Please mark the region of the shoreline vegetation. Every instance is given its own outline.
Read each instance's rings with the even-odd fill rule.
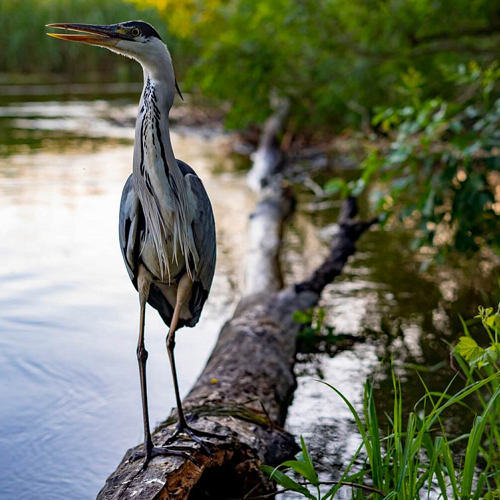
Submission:
[[[479,307],[479,313],[474,319],[480,321],[489,341],[485,348],[481,347],[472,336],[466,322],[462,321],[463,335],[451,351],[456,367],[456,373],[443,392],[431,391],[420,376],[425,393],[406,415],[408,404],[403,397],[401,382],[393,366],[391,371],[394,400],[393,410],[385,414],[385,423],[380,422],[377,409],[379,403],[373,389],[376,380],[367,380],[363,396],[362,410],[357,410],[339,388],[333,387],[325,381],[321,381],[340,397],[349,409],[355,422],[361,443],[347,465],[340,469],[338,481],[321,482],[303,438],[301,436],[301,450],[294,461],[289,460],[277,467],[265,465],[261,468],[286,491],[293,491],[310,500],[331,500],[342,487],[352,487],[352,499],[417,500],[424,498],[439,498],[445,500],[492,500],[500,498],[500,342],[500,309]],[[450,431],[446,423],[446,412],[457,408],[474,416],[470,430],[457,436]],[[453,388],[457,380],[462,382],[458,392]],[[322,493],[321,488],[327,485],[333,486]],[[315,327],[321,331],[321,325]]]
[[[52,72],[83,83],[99,74],[99,82],[141,82],[140,67],[102,50],[89,51],[76,44],[57,44],[45,35],[45,23],[69,18],[99,24],[140,17],[157,26],[173,55],[177,77],[184,91],[209,108],[220,110],[225,127],[257,143],[259,132],[284,101],[289,103],[288,115],[276,140],[284,153],[330,144],[337,136],[352,137],[362,152],[356,159],[359,169],[356,179],[332,178],[319,187],[339,199],[366,192],[371,213],[380,217],[381,223],[400,223],[416,227],[412,249],[428,254],[427,266],[444,261],[455,252],[471,255],[488,247],[496,253],[500,247],[500,142],[500,62],[497,51],[500,34],[500,9],[489,1],[416,0],[381,3],[350,0],[292,2],[288,0],[170,0],[79,2],[75,0],[3,1],[0,12],[11,20],[0,35],[5,50],[0,55],[0,71],[23,73]]]

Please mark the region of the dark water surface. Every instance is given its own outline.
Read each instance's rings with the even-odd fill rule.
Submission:
[[[313,458],[324,481],[337,479],[362,442],[349,409],[333,391],[317,380],[322,379],[340,390],[362,415],[362,398],[366,377],[372,379],[379,421],[382,429],[389,428],[387,416],[393,414],[393,388],[391,362],[402,383],[403,407],[409,413],[425,393],[420,376],[431,391],[444,391],[455,374],[450,365],[450,346],[464,333],[459,314],[466,319],[475,317],[479,305],[498,306],[498,260],[490,255],[477,256],[472,259],[452,258],[447,266],[430,266],[427,272],[423,272],[428,256],[425,252],[417,256],[410,251],[412,233],[389,227],[386,231],[375,228],[363,236],[356,253],[346,266],[340,277],[323,292],[321,304],[327,313],[325,323],[335,328],[335,333],[351,335],[360,340],[345,350],[339,349],[334,356],[323,353],[300,354],[296,371],[300,376],[287,423],[289,429],[295,434],[302,434],[312,449]],[[304,268],[314,268],[326,251],[335,228],[331,221],[336,219],[337,210],[309,213],[303,209],[292,226],[288,241],[287,267],[290,277],[305,274]],[[450,436],[458,436],[470,430],[474,415],[456,407],[446,413],[445,422]],[[468,327],[476,339],[488,342],[477,321]],[[296,257],[301,246],[312,259],[301,260]],[[349,488],[343,488],[335,498],[351,498]],[[450,392],[463,388],[463,382],[459,377]],[[307,208],[310,201],[306,195],[301,207]],[[284,498],[294,498],[294,494],[285,494]],[[462,449],[457,447],[457,461]]]
[[[45,499],[93,499],[128,447],[142,440],[140,392],[135,352],[138,326],[138,299],[124,268],[118,244],[117,225],[121,189],[131,170],[133,129],[119,124],[132,121],[138,96],[61,102],[51,97],[24,99],[18,95],[0,103],[0,500]],[[447,359],[448,343],[459,336],[458,312],[469,318],[483,301],[480,292],[493,290],[496,270],[487,259],[459,263],[459,272],[445,267],[431,273],[418,272],[421,262],[408,252],[408,236],[400,232],[371,232],[365,236],[356,255],[339,280],[325,291],[322,304],[327,311],[327,322],[341,332],[368,339],[333,357],[325,354],[301,355],[299,385],[288,419],[289,430],[305,436],[326,477],[331,477],[359,444],[349,412],[332,392],[314,379],[321,377],[337,387],[354,403],[359,405],[365,377],[375,375],[381,415],[391,406],[388,360],[392,353],[409,402],[415,402],[422,393],[421,385],[409,364],[437,365]],[[222,135],[183,130],[172,135],[175,154],[192,165],[202,177],[213,202],[218,228],[218,265],[212,292],[197,328],[179,332],[176,352],[182,393],[186,393],[202,369],[224,321],[231,316],[242,274],[246,221],[254,202],[240,174],[232,174],[232,160],[224,154],[228,139]],[[335,210],[308,213],[309,196],[302,194],[299,213],[288,233],[284,263],[288,282],[304,276],[326,254],[336,218]],[[148,378],[151,420],[159,423],[175,404],[164,342],[166,328],[154,310],[147,314]],[[441,390],[451,377],[447,369],[421,374],[432,389]]]

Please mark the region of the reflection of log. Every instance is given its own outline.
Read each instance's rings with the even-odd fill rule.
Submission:
[[[258,467],[262,462],[275,466],[297,450],[293,438],[281,428],[296,384],[293,372],[296,338],[300,325],[292,321],[293,311],[307,309],[316,305],[323,289],[341,270],[348,258],[355,250],[355,242],[366,229],[376,221],[356,222],[357,204],[352,198],[345,201],[339,220],[339,231],[332,243],[330,253],[322,265],[304,282],[279,291],[279,274],[275,274],[277,254],[276,244],[280,242],[281,225],[290,205],[289,199],[279,186],[264,196],[255,211],[257,217],[263,217],[262,230],[251,230],[252,241],[250,247],[264,250],[253,251],[247,275],[262,274],[261,279],[250,280],[247,291],[237,308],[233,318],[224,325],[216,346],[203,372],[184,402],[187,412],[195,416],[191,424],[197,428],[229,436],[225,440],[210,439],[212,454],[208,457],[195,445],[188,443],[200,467],[188,460],[177,457],[158,457],[153,459],[146,470],[142,472],[140,462],[128,462],[130,455],[140,450],[140,446],[128,451],[119,467],[109,478],[97,499],[130,499],[137,500],[198,498],[206,492],[211,496],[228,498],[242,497],[251,490],[254,496],[270,490],[271,486]],[[153,437],[154,443],[163,443],[174,427],[172,419],[159,426]]]

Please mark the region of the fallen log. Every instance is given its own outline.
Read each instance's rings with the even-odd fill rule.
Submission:
[[[265,122],[260,138],[258,147],[253,156],[252,167],[247,176],[247,182],[251,189],[257,192],[261,191],[265,185],[269,183],[274,175],[278,173],[283,165],[283,153],[279,144],[278,137],[285,125],[290,109],[290,101],[285,98],[281,98],[275,105],[275,111]]]
[[[281,100],[277,104],[275,113],[266,122],[248,179],[249,185],[261,195],[249,222],[249,240],[243,296],[231,320],[223,326],[217,343],[205,368],[183,403],[194,427],[228,437],[224,439],[207,439],[211,444],[211,453],[208,457],[194,442],[181,443],[191,448],[190,454],[196,462],[178,457],[155,457],[144,471],[140,463],[129,460],[143,445],[129,450],[115,472],[108,478],[97,500],[135,500],[205,498],[240,498],[246,495],[256,496],[273,491],[274,485],[258,468],[262,464],[277,465],[296,454],[297,446],[293,437],[282,428],[296,384],[293,370],[297,335],[302,325],[292,321],[294,311],[308,309],[316,305],[324,287],[340,273],[346,261],[355,252],[355,241],[376,221],[356,222],[357,204],[353,197],[345,201],[339,219],[339,231],[323,264],[306,280],[284,290],[279,259],[284,223],[293,210],[294,200],[289,189],[284,187],[279,175],[284,160],[277,140],[289,112],[289,100]],[[156,444],[163,444],[174,430],[176,421],[174,414],[156,429],[153,439]]]
[[[282,239],[285,220],[290,216],[294,209],[295,201],[291,190],[284,188],[278,179],[262,189],[260,200],[250,217],[248,230],[249,236],[248,252],[246,258],[246,269],[243,295],[249,295],[265,291],[279,291],[283,286],[283,282],[279,257],[282,244]]]
[[[169,456],[153,458],[146,470],[141,470],[141,461],[131,461],[130,457],[141,449],[142,444],[129,450],[115,472],[111,474],[98,496],[98,500],[123,500],[182,499],[210,496],[217,498],[240,498],[250,493],[255,496],[272,491],[273,487],[259,469],[260,464],[278,465],[296,452],[296,445],[292,436],[282,429],[296,383],[293,371],[297,334],[302,326],[292,321],[293,311],[309,309],[317,304],[323,288],[339,274],[350,255],[354,253],[356,240],[376,221],[360,222],[356,220],[357,206],[355,198],[345,200],[339,219],[339,230],[331,245],[330,253],[321,266],[307,279],[280,291],[279,267],[276,263],[282,225],[291,208],[290,199],[281,187],[275,185],[265,192],[256,209],[252,224],[259,226],[252,232],[253,240],[250,247],[254,248],[247,275],[260,274],[260,279],[249,280],[246,293],[238,306],[232,319],[224,325],[215,348],[203,372],[183,403],[192,425],[199,429],[226,435],[225,439],[209,439],[212,454],[208,456],[194,443],[185,441],[197,463],[180,457]],[[174,415],[154,432],[153,442],[162,444],[175,429]]]

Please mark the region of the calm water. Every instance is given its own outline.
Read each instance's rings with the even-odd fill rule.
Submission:
[[[91,102],[15,104],[1,108],[3,135],[12,139],[0,162],[0,375],[0,499],[93,499],[108,474],[114,469],[128,446],[141,441],[141,411],[137,364],[135,356],[138,328],[138,299],[124,268],[117,236],[118,208],[123,184],[131,170],[131,131],[101,121],[100,116],[113,103]],[[175,136],[173,145],[178,155],[194,166],[203,178],[213,203],[219,227],[219,259],[213,291],[198,327],[179,333],[177,350],[181,388],[185,394],[204,365],[224,320],[231,315],[240,269],[240,257],[244,252],[246,220],[253,200],[241,191],[242,180],[229,176],[210,177],[210,170],[221,163],[214,153],[221,148],[221,138],[204,139],[199,135]],[[158,422],[169,413],[174,401],[168,361],[165,350],[166,328],[154,310],[147,317],[146,343],[150,354],[148,369],[151,421]],[[86,134],[114,138],[95,141],[86,138]]]
[[[123,184],[131,170],[133,129],[117,123],[132,123],[137,97],[60,102],[16,97],[0,104],[0,500],[94,498],[129,446],[142,441],[140,393],[135,353],[138,324],[138,299],[122,263],[117,234],[118,207]],[[333,357],[323,354],[303,355],[298,365],[299,387],[289,414],[288,428],[296,434],[304,433],[326,477],[330,477],[359,444],[349,413],[332,392],[314,380],[321,376],[342,390],[355,403],[359,404],[365,377],[376,374],[378,400],[391,406],[387,359],[392,352],[410,402],[421,395],[420,384],[408,364],[421,362],[433,367],[448,357],[443,338],[450,342],[459,335],[458,312],[471,317],[482,300],[479,290],[493,290],[496,269],[486,260],[460,264],[459,272],[444,267],[432,274],[419,273],[420,262],[407,251],[407,235],[393,232],[370,232],[340,280],[326,289],[323,300],[328,322],[341,332],[369,339]],[[186,393],[205,364],[223,322],[232,315],[242,275],[246,222],[254,203],[240,174],[233,173],[233,162],[225,153],[229,139],[221,134],[186,129],[173,133],[175,155],[191,164],[204,180],[214,207],[218,231],[218,266],[210,298],[197,328],[179,332],[176,352],[182,393]],[[336,210],[308,212],[308,193],[302,193],[300,210],[287,236],[284,263],[288,282],[306,275],[327,251]],[[151,421],[160,422],[175,403],[164,342],[166,328],[153,310],[147,314],[146,344],[149,351],[148,374]],[[422,376],[437,390],[449,381],[449,371],[443,369]]]

